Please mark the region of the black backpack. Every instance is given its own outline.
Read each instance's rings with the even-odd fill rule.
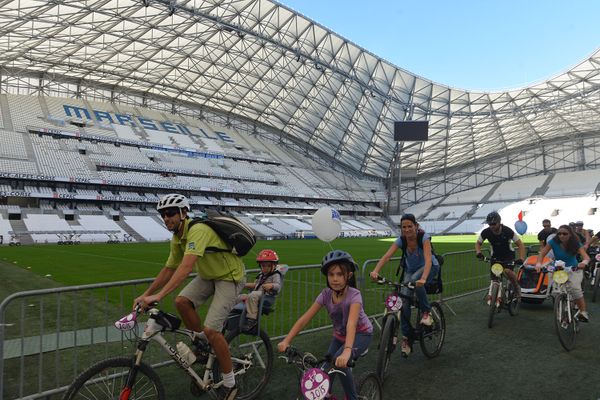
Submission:
[[[443,256],[436,254],[431,242],[431,247],[433,255],[437,260],[440,267],[438,271],[437,277],[429,284],[425,285],[426,292],[429,294],[435,294],[442,293],[443,289],[442,276],[441,268],[444,264],[444,260]],[[407,242],[405,237],[401,235],[402,243],[402,256],[396,274],[397,276],[400,272],[400,268],[402,268],[402,275],[399,277],[401,282],[404,276],[406,256],[407,246]],[[419,229],[417,233],[417,241],[419,248],[423,249],[423,238],[425,233],[423,230]]]
[[[204,223],[213,229],[221,239],[231,246],[231,249],[207,248],[206,250],[210,252],[230,252],[241,257],[247,254],[256,243],[256,237],[254,231],[246,224],[235,217],[222,214],[215,210],[207,210],[205,217],[193,218],[190,222],[188,229],[198,223]]]

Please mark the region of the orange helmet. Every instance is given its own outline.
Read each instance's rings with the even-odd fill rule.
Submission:
[[[257,262],[269,261],[274,262],[278,262],[279,260],[277,253],[273,250],[269,249],[265,249],[261,251],[260,251],[256,259]]]

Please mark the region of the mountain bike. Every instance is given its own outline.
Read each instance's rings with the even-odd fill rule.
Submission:
[[[409,320],[411,334],[409,336],[409,342],[412,348],[413,342],[418,339],[422,350],[426,357],[431,358],[436,357],[441,351],[445,339],[446,327],[444,314],[440,303],[433,301],[431,305],[431,315],[433,322],[431,326],[425,326],[420,323],[422,315],[418,299],[416,295],[414,283],[403,283],[390,281],[383,277],[377,276],[377,284],[392,286],[395,290],[386,298],[380,341],[378,345],[378,355],[376,371],[378,377],[383,381],[389,366],[390,358],[397,345],[403,307],[411,307],[411,302],[416,309],[416,320],[414,326]],[[409,297],[401,293],[402,286],[410,289],[412,293]]]
[[[575,303],[571,296],[567,287],[567,283],[569,280],[569,276],[568,272],[573,272],[577,270],[577,267],[561,266],[558,260],[555,264],[555,271],[553,275],[554,282],[557,286],[556,296],[554,304],[554,317],[556,331],[560,342],[564,349],[568,351],[574,349],[576,336],[579,331],[579,322],[578,318],[579,310],[575,307]]]
[[[495,314],[500,313],[505,307],[511,316],[516,316],[520,308],[520,299],[517,295],[517,290],[512,283],[506,276],[504,272],[504,268],[514,268],[516,262],[496,262],[496,259],[484,257],[482,261],[491,263],[491,269],[492,277],[488,291],[488,298],[487,303],[489,307],[488,322],[488,328],[492,328],[494,318]]]
[[[133,357],[119,357],[106,359],[95,364],[79,375],[67,390],[62,400],[83,399],[117,399],[121,400],[146,399],[166,399],[164,387],[154,368],[141,360],[150,343],[158,343],[162,348],[191,380],[190,391],[195,397],[207,392],[220,396],[223,389],[222,375],[215,354],[208,341],[202,339],[203,335],[187,329],[180,329],[181,321],[178,317],[155,308],[151,308],[145,311],[148,317],[143,333],[137,340],[137,349]],[[268,382],[272,373],[273,359],[273,349],[268,335],[262,329],[255,335],[242,334],[238,328],[228,331],[223,328],[226,339],[230,346],[231,354],[238,391],[236,399],[249,400],[256,398]],[[138,306],[135,310],[115,323],[117,328],[125,332],[132,332],[137,336],[137,319],[144,311]],[[168,331],[190,341],[197,339],[194,345],[197,351],[193,351],[182,341],[172,347],[163,334]],[[199,370],[204,372],[197,373],[195,368]]]
[[[288,364],[293,364],[299,373],[300,382],[298,393],[296,397],[297,400],[324,400],[322,399],[336,400],[335,396],[330,396],[333,374],[346,374],[341,370],[337,369],[333,366],[326,369],[326,365],[333,365],[333,357],[328,354],[319,360],[312,354],[307,352],[303,353],[293,346],[289,346],[282,357]],[[379,400],[383,399],[383,391],[381,382],[378,377],[374,372],[367,372],[359,377],[356,386],[359,400]],[[352,368],[355,364],[355,360],[350,359],[347,367]]]

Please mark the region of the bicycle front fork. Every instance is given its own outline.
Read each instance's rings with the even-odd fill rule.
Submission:
[[[487,302],[488,305],[490,305],[492,300],[492,295],[494,286],[496,285],[498,286],[496,302],[496,306],[499,306],[501,302],[502,296],[502,287],[500,282],[492,280],[490,280],[490,284],[488,290],[488,296],[489,300]]]

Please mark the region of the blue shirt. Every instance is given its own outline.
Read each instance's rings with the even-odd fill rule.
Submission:
[[[565,262],[566,266],[570,266],[570,267],[579,265],[575,254],[571,254],[567,253],[565,249],[561,246],[556,237],[547,242],[552,248],[554,254],[555,260],[560,260]],[[579,249],[583,246],[579,243]]]
[[[418,245],[414,252],[411,253],[407,248],[405,256],[406,268],[406,272],[413,273],[417,271],[425,266],[425,262],[424,249]],[[431,257],[432,267],[432,271],[437,270],[439,267],[437,260],[433,255],[433,250]],[[402,248],[402,237],[398,237],[395,242],[395,244],[398,248]],[[426,241],[430,241],[430,234],[424,233],[422,240],[423,244]],[[430,271],[430,275],[432,274]]]

